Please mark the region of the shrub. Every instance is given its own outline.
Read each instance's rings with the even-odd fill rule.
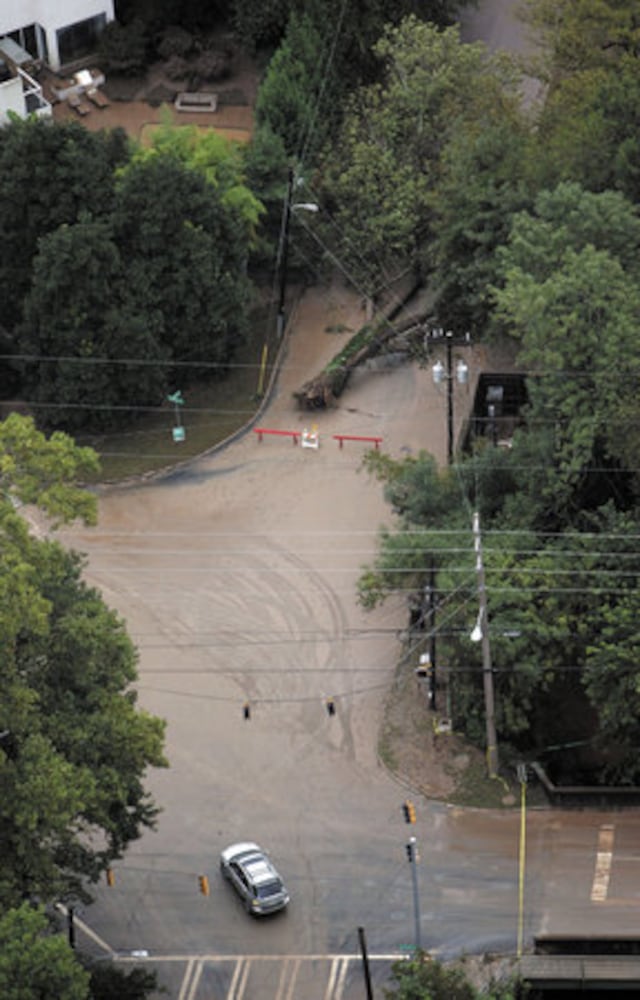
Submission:
[[[167,77],[172,80],[184,80],[189,76],[191,71],[189,62],[184,58],[174,54],[166,63],[164,69]]]
[[[225,79],[230,75],[231,67],[231,59],[227,53],[219,50],[208,50],[201,53],[194,61],[191,65],[191,70],[195,77],[208,81],[215,81]]]
[[[190,53],[194,46],[194,40],[192,34],[181,27],[173,25],[166,28],[161,34],[157,43],[156,48],[159,55],[162,59],[170,60],[173,57],[185,57]]]
[[[106,71],[116,75],[131,76],[140,75],[146,69],[148,50],[148,40],[144,24],[138,19],[125,26],[121,25],[116,21],[111,22],[106,25],[100,36],[99,43],[99,58],[101,64]]]

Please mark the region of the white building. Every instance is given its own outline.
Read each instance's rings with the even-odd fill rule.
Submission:
[[[49,117],[52,113],[51,105],[44,97],[41,85],[30,75],[25,67],[33,61],[9,36],[0,37],[0,126],[7,124],[13,114],[25,119],[30,113],[40,117]]]
[[[114,19],[114,0],[0,0],[0,39],[7,36],[34,61],[41,61],[57,72],[61,68],[95,52],[98,37],[105,24]]]

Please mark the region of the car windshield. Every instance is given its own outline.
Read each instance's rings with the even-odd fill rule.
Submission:
[[[266,898],[281,893],[282,889],[282,884],[278,881],[267,882],[256,887],[257,895],[260,898]]]

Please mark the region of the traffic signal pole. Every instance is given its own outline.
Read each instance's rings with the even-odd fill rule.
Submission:
[[[411,865],[413,896],[414,914],[415,936],[415,947],[417,952],[422,951],[421,941],[420,918],[419,899],[417,865],[417,843],[415,837],[411,837],[406,845],[408,858]]]
[[[367,1000],[373,1000],[373,994],[370,971],[368,954],[364,927],[358,926],[358,934],[363,966],[363,970],[365,981],[365,985]]]

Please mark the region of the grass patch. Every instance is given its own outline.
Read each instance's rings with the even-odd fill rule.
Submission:
[[[378,756],[385,767],[391,772],[396,773],[398,768],[398,763],[396,755],[394,751],[394,745],[400,734],[398,730],[388,724],[385,724],[379,735],[378,748]]]
[[[338,323],[325,327],[325,332],[329,334],[337,334],[348,333],[352,332],[352,328],[342,323]]]
[[[174,405],[165,400],[160,409],[144,415],[132,426],[112,434],[100,435],[77,435],[77,443],[94,447],[100,456],[101,470],[95,481],[118,481],[155,472],[199,455],[225,440],[252,420],[259,406],[258,390],[263,349],[266,342],[268,353],[263,386],[268,386],[276,355],[275,329],[269,330],[271,312],[265,305],[251,312],[249,334],[226,377],[189,384],[184,382],[172,386],[171,391],[181,390],[185,403],[179,410],[180,422],[185,430],[185,441],[174,444],[173,432],[176,422]]]
[[[468,756],[468,763],[462,768],[455,771],[456,788],[450,800],[453,804],[483,808],[498,809],[508,807],[512,807],[519,802],[519,787],[515,782],[510,783],[501,778],[488,778],[484,756],[478,752],[471,752]]]

